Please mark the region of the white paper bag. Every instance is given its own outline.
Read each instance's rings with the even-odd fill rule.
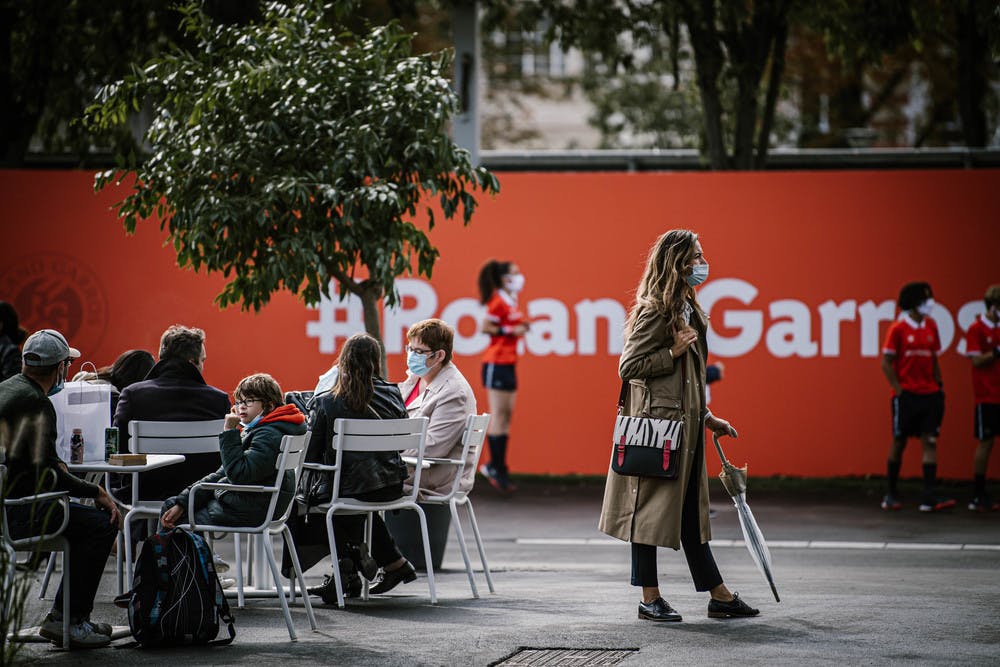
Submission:
[[[65,462],[70,462],[70,441],[74,429],[81,429],[84,440],[84,462],[104,461],[105,456],[105,447],[104,443],[105,429],[111,425],[110,405],[111,401],[111,385],[106,383],[94,383],[82,382],[66,382],[63,390],[50,397],[57,413],[57,454]]]

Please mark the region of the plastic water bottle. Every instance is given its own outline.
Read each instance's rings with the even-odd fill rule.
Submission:
[[[74,464],[82,464],[84,457],[84,439],[82,433],[82,429],[76,428],[73,429],[70,444],[70,462]]]

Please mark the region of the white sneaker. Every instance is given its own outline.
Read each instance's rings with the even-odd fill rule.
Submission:
[[[111,641],[110,636],[97,631],[91,623],[84,621],[80,623],[69,625],[70,648],[96,648],[109,645]],[[63,635],[62,621],[51,620],[49,615],[40,627],[39,635],[51,641],[58,647],[62,647]]]
[[[228,589],[233,587],[236,585],[236,581],[234,578],[224,577],[219,577],[220,584],[222,589]]]
[[[230,564],[226,561],[219,555],[216,552],[213,556],[214,567],[217,573],[221,574],[230,571]]]

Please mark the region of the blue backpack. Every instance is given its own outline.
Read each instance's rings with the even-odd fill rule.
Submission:
[[[122,607],[127,604],[130,628],[133,638],[143,646],[173,645],[189,642],[195,644],[230,644],[235,638],[234,620],[214,567],[213,554],[201,536],[180,527],[152,535],[146,541],[136,565],[132,590],[115,599]],[[229,639],[214,641],[218,633],[220,620],[228,626]]]

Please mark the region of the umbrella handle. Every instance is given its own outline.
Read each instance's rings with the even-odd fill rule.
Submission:
[[[721,461],[724,465],[728,463],[720,444],[718,435],[713,432],[712,436],[715,446]]]

